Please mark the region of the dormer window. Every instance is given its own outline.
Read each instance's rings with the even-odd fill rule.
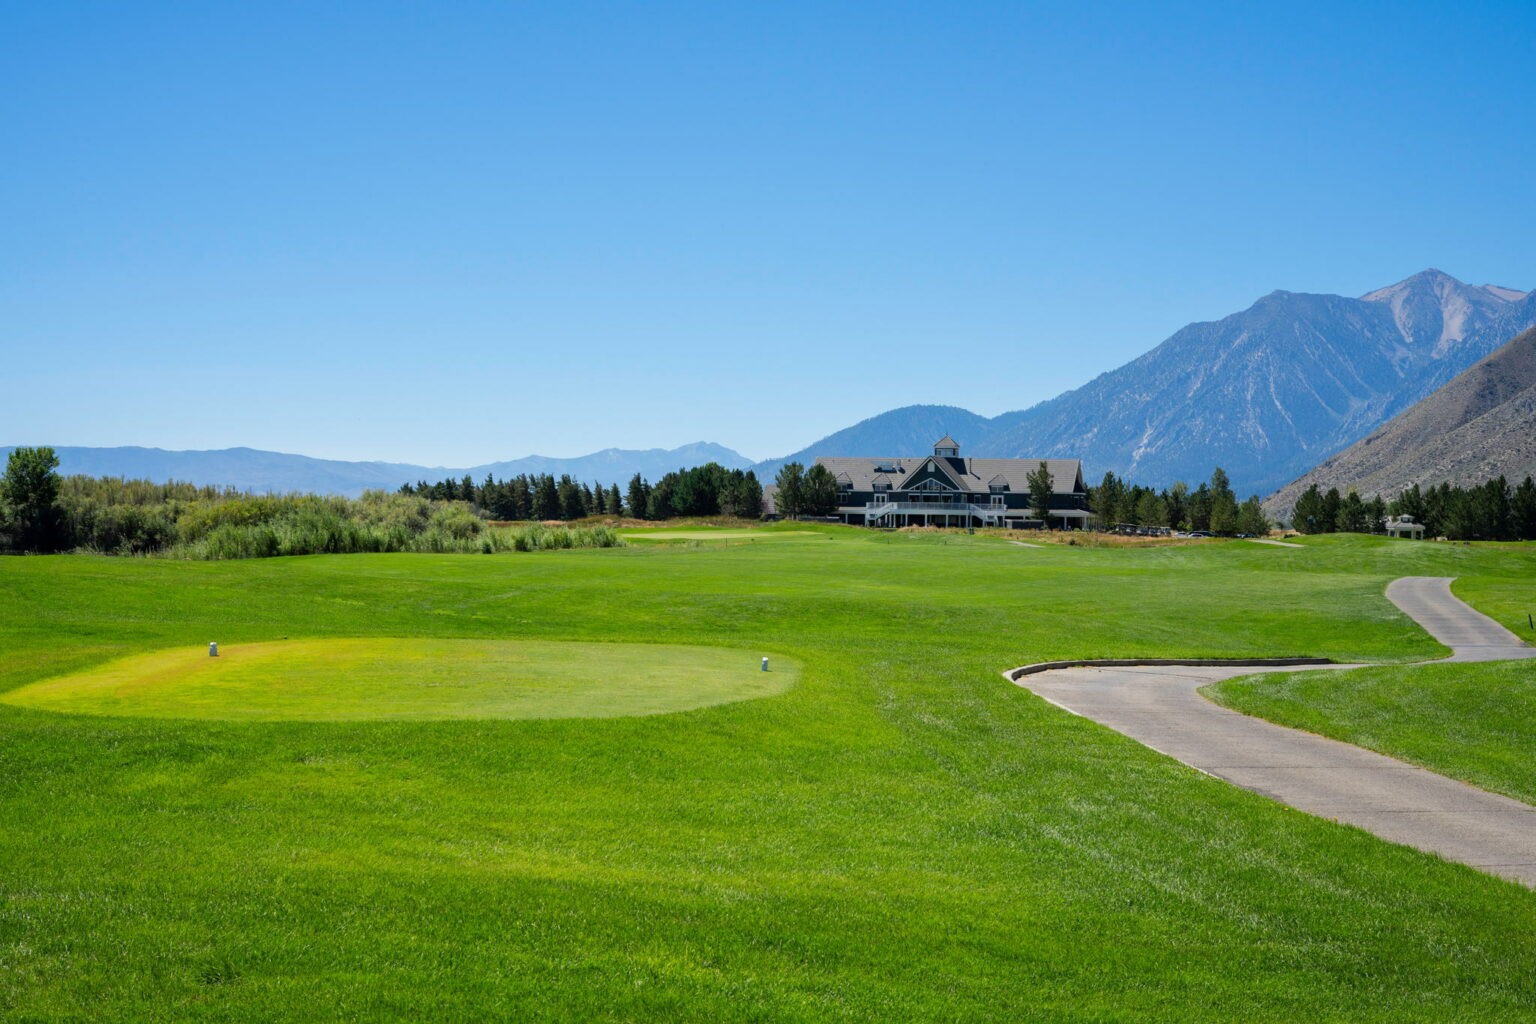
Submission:
[[[836,479],[837,487],[840,492],[846,493],[853,491],[853,485],[851,479],[846,473],[841,473]]]

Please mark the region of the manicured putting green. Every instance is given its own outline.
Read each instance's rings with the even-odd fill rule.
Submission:
[[[507,718],[592,718],[664,714],[780,693],[794,683],[800,666],[781,656],[773,655],[770,673],[760,671],[760,656],[749,651],[699,646],[446,639],[328,639],[221,646],[220,657],[210,658],[205,647],[176,648],[123,658],[86,671],[25,686],[0,697],[6,703],[47,711],[119,716],[263,721],[306,721]]]
[[[672,530],[640,529],[622,532],[622,536],[627,540],[664,541],[681,540],[736,540],[740,539],[769,540],[789,537],[822,536],[815,530],[777,530],[725,529]]]

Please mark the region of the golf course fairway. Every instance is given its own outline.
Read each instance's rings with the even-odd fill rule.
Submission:
[[[703,646],[417,638],[369,638],[266,642],[225,647],[216,658],[200,647],[174,648],[118,659],[85,671],[28,685],[3,696],[6,703],[46,711],[118,716],[262,721],[331,721],[494,718],[598,718],[660,714],[767,696],[789,688],[799,671],[796,662],[775,656],[772,671],[764,673],[754,652]]]

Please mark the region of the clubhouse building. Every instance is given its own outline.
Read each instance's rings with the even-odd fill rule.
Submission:
[[[835,477],[840,494],[836,518],[848,524],[890,528],[913,525],[984,527],[1081,529],[1090,517],[1080,459],[977,459],[962,457],[955,439],[946,436],[934,444],[931,456],[884,458],[819,457],[816,461]],[[1053,484],[1045,522],[1032,513],[1028,476],[1045,461]]]

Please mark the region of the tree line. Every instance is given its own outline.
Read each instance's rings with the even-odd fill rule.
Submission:
[[[1295,529],[1306,534],[1345,532],[1382,532],[1386,515],[1405,515],[1426,527],[1425,536],[1462,540],[1536,540],[1536,483],[1530,475],[1513,488],[1502,475],[1466,488],[1445,483],[1423,490],[1415,483],[1389,502],[1378,495],[1366,500],[1353,490],[1341,495],[1336,487],[1323,493],[1315,483],[1297,499],[1292,521]]]
[[[1187,531],[1206,531],[1223,535],[1243,533],[1257,535],[1267,533],[1271,526],[1255,494],[1239,504],[1226,473],[1218,466],[1208,480],[1192,490],[1182,480],[1161,491],[1145,486],[1128,484],[1111,472],[1106,474],[1098,487],[1089,487],[1088,504],[1104,528],[1122,525],[1159,527]]]
[[[499,481],[490,474],[479,484],[470,477],[403,485],[398,493],[442,501],[463,501],[487,518],[496,521],[570,521],[605,515],[657,521],[678,517],[722,515],[753,519],[761,515],[762,488],[752,470],[726,469],[713,461],[701,466],[669,472],[653,484],[635,473],[622,493],[617,483],[609,485],[580,483],[568,475],[525,474]]]

